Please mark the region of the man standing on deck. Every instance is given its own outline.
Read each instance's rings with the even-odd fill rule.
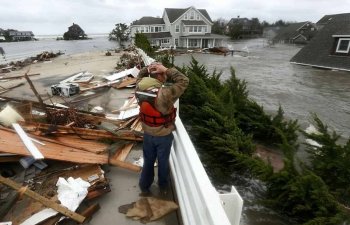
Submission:
[[[147,67],[142,69],[139,73],[137,81],[136,93],[135,94],[140,106],[140,116],[144,132],[143,147],[143,151],[144,163],[139,182],[141,192],[141,196],[151,195],[150,188],[154,180],[154,163],[158,158],[158,183],[161,195],[166,195],[169,187],[168,178],[169,180],[169,159],[173,138],[172,132],[175,128],[176,107],[174,109],[174,104],[181,95],[183,94],[189,83],[189,79],[183,74],[174,68],[167,68],[160,63],[155,62]],[[169,85],[165,85],[166,81],[170,82]]]

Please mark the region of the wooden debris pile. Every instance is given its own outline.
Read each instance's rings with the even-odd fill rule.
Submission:
[[[26,75],[26,77],[39,102],[6,97],[1,97],[2,106],[11,107],[11,111],[0,110],[0,221],[10,221],[14,224],[56,224],[64,215],[65,219],[60,224],[65,224],[65,220],[75,221],[79,223],[84,223],[101,207],[94,200],[98,197],[111,191],[105,172],[102,168],[114,166],[137,172],[141,171],[141,167],[130,162],[129,154],[143,139],[142,125],[138,115],[139,111],[138,105],[134,96],[125,101],[124,105],[118,109],[102,113],[97,113],[80,110],[72,104],[65,105],[59,104],[47,104],[36,91],[34,86]],[[80,94],[103,86],[112,86],[117,89],[123,88],[135,84],[139,70],[135,67],[123,69],[104,77],[104,82],[94,86],[91,79],[83,83]],[[87,185],[87,193],[77,208],[69,208],[60,198],[58,183],[68,183],[73,179]],[[73,82],[86,78],[86,72],[65,80],[65,82]],[[16,168],[15,172],[11,171],[12,166]]]
[[[12,71],[18,70],[33,63],[35,63],[39,61],[49,61],[49,60],[65,53],[60,52],[60,51],[56,53],[44,51],[36,56],[27,58],[23,60],[15,61],[13,61],[7,64],[4,64],[0,65],[0,73],[8,73]]]

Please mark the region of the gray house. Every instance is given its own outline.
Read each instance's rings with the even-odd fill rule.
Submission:
[[[32,40],[34,39],[34,35],[32,31],[21,31],[13,30],[9,30],[9,36],[12,41],[23,41]]]
[[[319,27],[323,27],[318,32],[316,36],[312,39],[310,43],[300,50],[290,61],[291,63],[303,65],[307,65],[316,67],[340,70],[350,71],[350,12],[345,14],[326,15],[317,23]]]
[[[211,34],[211,28],[213,23],[209,15],[205,9],[196,9],[194,6],[182,9],[178,8],[165,8],[162,18],[156,17],[142,17],[141,19],[134,21],[131,25],[131,38],[134,38],[137,32],[145,34],[150,42],[152,46],[169,47],[200,48],[204,48],[222,46],[225,40],[230,37],[215,34]]]
[[[305,22],[295,23],[294,23],[280,29],[277,34],[273,39],[274,44],[275,43],[291,43],[302,44],[306,44],[316,35],[317,31],[317,27],[312,23],[308,21]]]

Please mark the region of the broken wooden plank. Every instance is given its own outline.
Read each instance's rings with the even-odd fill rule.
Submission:
[[[19,124],[15,123],[12,124],[13,127],[16,131],[19,136],[26,147],[27,149],[36,160],[41,159],[45,158],[44,157],[37,147],[35,146],[31,140],[20,126]]]
[[[135,172],[139,172],[141,171],[141,167],[133,164],[131,163],[126,162],[118,160],[119,159],[110,158],[109,160],[109,164],[115,166],[130,170]]]
[[[127,131],[120,132],[116,132],[108,130],[102,130],[83,128],[69,127],[58,125],[55,126],[55,131],[49,133],[52,134],[58,135],[67,134],[74,134],[78,136],[79,137],[100,139],[103,138],[115,140],[131,140],[142,141],[142,138],[135,136],[131,131],[127,132]],[[27,129],[28,132],[36,131],[39,130],[44,132],[52,128],[51,124],[40,123],[30,122],[20,122],[21,126]]]
[[[19,75],[21,76],[14,76],[4,77],[0,77],[0,80],[5,80],[18,79],[25,78],[25,76],[23,75]],[[39,73],[35,73],[37,74],[28,74],[28,76],[36,76],[41,74]]]
[[[80,223],[84,223],[85,217],[79,214],[72,211],[61,205],[60,205],[53,201],[44,197],[33,191],[27,188],[23,193],[25,195],[41,203],[46,206],[55,210],[56,211],[61,213],[66,216],[71,218],[76,221]],[[15,182],[10,179],[6,178],[5,178],[0,175],[0,182],[10,187],[15,190],[20,191],[22,187],[22,185]]]
[[[123,81],[115,87],[118,89],[123,88],[136,83],[137,78],[125,78],[127,79],[123,79]]]
[[[127,144],[126,144],[122,146],[118,149],[116,153],[113,157],[114,158],[121,161],[125,161],[126,158],[130,152],[134,144],[135,143],[129,143]]]
[[[36,146],[39,150],[44,156],[45,158],[64,161],[80,163],[107,164],[108,162],[108,154],[104,153],[100,154],[96,154],[91,152],[83,151],[76,148],[66,146],[59,144],[46,141],[42,140],[45,146]],[[17,134],[6,130],[4,128],[0,128],[0,151],[3,152],[16,154],[21,155],[31,155],[26,149],[24,144],[20,140]],[[8,147],[11,146],[11,148]]]

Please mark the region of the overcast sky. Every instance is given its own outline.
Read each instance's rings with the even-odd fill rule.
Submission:
[[[109,33],[114,27],[116,23],[129,23],[144,16],[162,16],[164,8],[185,8],[193,6],[199,9],[206,9],[213,20],[220,18],[229,19],[237,16],[250,18],[256,17],[261,21],[265,20],[271,23],[281,19],[287,21],[295,21],[299,22],[308,21],[316,22],[323,16],[327,14],[350,13],[350,0],[338,0],[334,1],[330,0],[196,0],[192,1],[178,0],[0,0],[0,28],[6,29],[29,30],[33,31],[35,35],[50,34],[57,34],[62,35],[73,22],[79,24],[87,34],[100,33]]]

